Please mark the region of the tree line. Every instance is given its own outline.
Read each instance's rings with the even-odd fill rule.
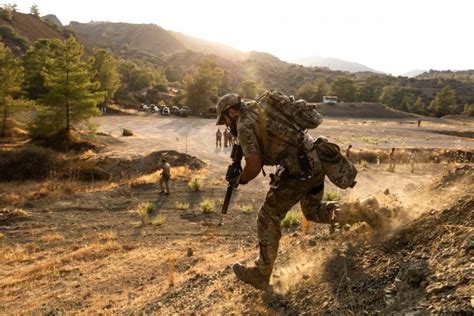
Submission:
[[[28,112],[27,128],[34,138],[63,131],[69,132],[72,126],[100,113],[98,106],[103,107],[114,101],[123,104],[131,103],[135,107],[139,102],[150,101],[154,102],[162,99],[161,92],[169,96],[167,102],[176,105],[186,105],[195,113],[205,112],[215,101],[217,97],[231,91],[237,91],[245,98],[254,98],[263,92],[268,84],[242,76],[236,81],[227,69],[220,67],[211,59],[205,58],[192,65],[178,83],[168,81],[174,75],[171,67],[162,68],[144,61],[130,60],[118,58],[105,49],[96,49],[91,53],[86,53],[83,46],[71,35],[67,40],[51,39],[41,39],[32,44],[23,56],[17,58],[8,47],[0,43],[0,135],[5,136],[15,113]],[[387,76],[370,75],[363,79],[355,80],[348,76],[340,75],[333,78],[320,78],[314,81],[304,82],[294,95],[312,102],[321,102],[323,95],[336,95],[341,100],[348,102],[362,101],[367,102],[380,102],[393,108],[415,113],[439,116],[450,114],[461,114],[474,115],[474,104],[460,105],[453,89],[446,85],[439,90],[431,100],[427,100],[420,91],[409,86],[400,84],[395,78]],[[170,86],[177,86],[176,92],[170,97],[167,91]]]
[[[429,100],[422,96],[422,92],[409,86],[399,84],[394,78],[390,78],[373,75],[368,77],[364,80],[354,80],[346,76],[338,76],[332,80],[322,78],[312,82],[305,83],[297,90],[297,96],[312,102],[321,102],[324,95],[336,95],[341,101],[348,102],[379,102],[395,109],[413,113],[436,116],[438,117],[450,114],[457,114],[474,115],[474,104],[465,103],[463,106],[456,97],[455,91],[448,85],[444,85],[436,94],[433,99]]]

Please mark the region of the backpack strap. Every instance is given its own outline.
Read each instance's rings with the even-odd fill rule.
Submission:
[[[268,133],[266,123],[266,114],[264,110],[259,106],[257,106],[258,114],[259,128],[259,132],[261,140],[263,145],[264,155],[269,153],[269,146]]]

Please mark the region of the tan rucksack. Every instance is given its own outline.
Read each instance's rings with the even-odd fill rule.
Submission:
[[[291,174],[296,174],[303,178],[309,178],[324,173],[337,186],[344,189],[354,186],[357,170],[349,160],[341,154],[339,146],[330,142],[325,137],[320,137],[316,141],[307,133],[307,129],[314,129],[322,123],[322,117],[317,111],[314,105],[307,104],[305,100],[295,100],[275,90],[266,92],[253,103],[248,105],[258,112],[259,122],[259,136],[262,140],[264,152],[268,154],[271,149],[268,139],[268,131],[275,137],[287,144],[289,153],[283,162]]]

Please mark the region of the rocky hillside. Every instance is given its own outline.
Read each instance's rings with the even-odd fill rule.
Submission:
[[[347,61],[339,59],[333,58],[327,58],[316,56],[311,56],[292,60],[296,63],[301,64],[305,66],[311,67],[315,66],[320,67],[326,67],[332,70],[346,71],[353,73],[360,72],[364,72],[381,73],[381,72],[373,69],[365,65],[359,63]]]
[[[10,21],[0,16],[0,39],[17,54],[25,52],[28,46],[39,38],[53,38],[64,39],[66,38],[64,33],[58,29],[47,23],[40,18],[33,15],[14,12],[13,15],[13,19]]]
[[[150,52],[158,55],[163,54],[170,54],[185,49],[185,46],[166,30],[154,24],[137,24],[119,23],[97,22],[85,23],[71,22],[69,27],[78,34],[82,36],[97,47],[110,48],[114,50],[120,49],[127,46],[136,50]]]

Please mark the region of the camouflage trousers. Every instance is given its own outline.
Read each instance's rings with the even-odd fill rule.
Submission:
[[[260,250],[259,255],[255,262],[257,267],[264,276],[270,276],[272,272],[274,262],[277,256],[281,232],[280,222],[282,221],[286,214],[296,203],[300,202],[303,213],[306,219],[315,222],[330,223],[330,214],[325,214],[325,209],[322,200],[324,192],[324,173],[320,176],[304,180],[288,176],[284,173],[272,179],[270,190],[267,194],[266,199],[258,214],[257,226],[259,246]]]

